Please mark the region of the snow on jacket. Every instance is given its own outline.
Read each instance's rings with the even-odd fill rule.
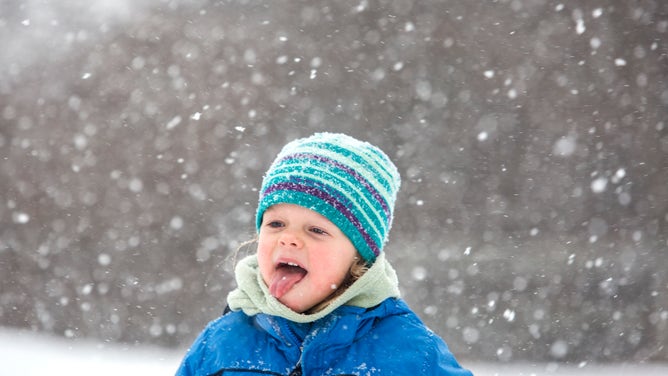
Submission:
[[[376,307],[366,308],[347,305],[341,306],[326,316],[313,322],[299,323],[280,317],[261,313],[250,316],[241,311],[230,312],[211,322],[192,345],[177,372],[178,376],[233,375],[305,375],[309,376],[328,375],[437,375],[470,376],[471,372],[461,368],[443,340],[427,328],[401,298],[388,298]]]

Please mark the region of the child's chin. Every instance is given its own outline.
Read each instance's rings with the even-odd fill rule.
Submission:
[[[283,303],[285,306],[289,308],[293,311],[297,313],[303,313],[309,309],[307,308],[305,308],[299,305],[294,305]]]
[[[294,298],[295,297],[290,297],[290,293],[286,293],[281,299],[278,299],[282,304],[289,308],[293,311],[299,313],[303,313],[309,310],[312,307],[305,307],[304,304],[303,300],[299,300]]]

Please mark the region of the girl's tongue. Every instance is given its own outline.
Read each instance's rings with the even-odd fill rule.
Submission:
[[[307,273],[306,270],[296,265],[280,264],[276,270],[273,278],[270,283],[269,288],[271,295],[278,299],[279,299],[286,293],[296,284],[302,280]]]

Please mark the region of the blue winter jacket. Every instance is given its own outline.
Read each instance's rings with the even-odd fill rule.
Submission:
[[[429,330],[400,298],[388,298],[376,307],[367,309],[359,307],[344,305],[323,318],[310,323],[296,323],[280,317],[263,314],[249,316],[241,311],[230,312],[211,322],[199,336],[188,351],[176,375],[305,375],[309,376],[330,375],[437,375],[470,376],[471,372],[460,367],[442,339]]]

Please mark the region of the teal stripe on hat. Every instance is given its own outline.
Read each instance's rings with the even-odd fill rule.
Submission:
[[[272,179],[267,182],[267,186],[287,180],[295,173],[295,165],[300,167],[299,176],[304,178],[311,179],[325,187],[336,191],[336,195],[343,195],[353,210],[357,212],[360,220],[370,227],[370,233],[379,239],[379,245],[384,240],[383,236],[387,231],[387,223],[385,223],[387,216],[383,207],[367,188],[365,189],[345,175],[345,172],[339,168],[324,164],[320,161],[311,160],[307,167],[302,166],[303,160],[290,160],[275,169]]]
[[[306,153],[312,153],[325,156],[338,161],[356,170],[370,182],[379,192],[386,201],[388,207],[394,205],[394,197],[392,193],[396,194],[398,187],[393,174],[389,172],[385,164],[390,163],[389,159],[380,158],[380,155],[371,151],[372,154],[367,154],[360,151],[356,152],[337,145],[327,143],[310,145],[307,143],[302,147],[300,151]],[[387,202],[388,199],[392,199],[392,202]]]

